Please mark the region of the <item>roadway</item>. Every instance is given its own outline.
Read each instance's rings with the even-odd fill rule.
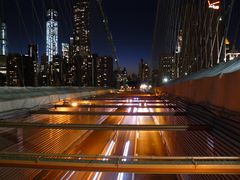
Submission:
[[[91,130],[89,131],[85,130],[79,131],[75,130],[49,129],[26,129],[18,128],[16,129],[12,128],[6,129],[1,128],[1,140],[0,147],[2,151],[13,152],[54,153],[80,154],[92,155],[100,154],[111,155],[136,155],[140,149],[137,145],[141,141],[138,137],[139,132],[131,131],[95,131]],[[37,114],[22,118],[20,117],[15,119],[13,121],[51,123],[70,123],[93,124],[137,124],[137,117],[125,116],[96,116],[64,115],[41,115]],[[135,174],[109,173],[90,173],[62,171],[49,171],[45,170],[41,171],[37,170],[25,170],[9,168],[0,168],[0,177],[9,178],[13,179],[19,177],[19,173],[24,178],[28,177],[43,178],[49,179],[53,177],[79,179],[80,178],[88,179],[95,178],[123,178],[131,178]],[[121,105],[127,105],[130,107],[118,108],[104,108],[98,107],[94,108],[84,107],[65,107],[51,108],[48,110],[57,111],[69,111],[84,112],[88,111],[93,112],[110,111],[117,112],[142,112],[136,107],[131,108],[131,103],[139,104],[140,101],[142,103],[151,102],[152,104],[161,102],[158,100],[150,99],[145,101],[134,99],[129,96],[129,98],[116,100],[112,99],[104,100],[101,99],[97,100],[92,99],[86,100],[74,100],[79,104],[91,104],[100,105],[104,104]],[[161,152],[164,151],[159,149],[161,145],[155,147]],[[57,104],[61,104],[64,102],[60,102]],[[145,117],[144,118],[149,119],[149,117]],[[151,155],[146,153],[145,153],[145,155]],[[164,155],[160,153],[159,155]]]
[[[1,151],[14,152],[25,152],[59,154],[63,153],[66,154],[104,155],[121,156],[165,156],[172,155],[174,145],[167,143],[172,136],[176,136],[175,132],[170,133],[159,131],[137,131],[87,130],[79,130],[47,129],[42,128],[38,129],[8,128],[0,128],[0,147]],[[169,112],[174,112],[182,109],[181,108],[175,109],[175,104],[170,102],[148,94],[113,94],[108,96],[78,100],[80,99],[71,100],[70,105],[73,102],[80,106],[72,107],[68,105],[64,106],[65,102],[62,101],[47,110],[51,111],[68,112],[97,112],[138,113]],[[11,119],[8,121],[19,122],[56,123],[89,124],[120,124],[131,125],[136,124],[143,125],[166,124],[177,124],[181,125],[192,124],[196,124],[196,122],[189,120],[189,118],[178,116],[166,117],[144,116],[130,116],[92,115],[91,116],[74,114],[69,115],[63,114],[33,114],[28,116]],[[118,179],[177,179],[177,175],[155,175],[127,173],[87,172],[81,172],[57,170],[15,169],[17,168],[0,168],[0,179],[33,179],[31,178],[41,179]],[[173,107],[164,109],[159,107],[154,108],[154,106],[163,106],[164,103]],[[176,155],[186,155],[181,151],[177,151]],[[189,132],[194,138],[198,132]],[[102,105],[108,105],[108,108],[103,108]],[[182,132],[185,136],[189,136],[186,132]],[[206,140],[200,146],[206,145]],[[93,108],[89,105],[97,105]],[[205,136],[207,132],[202,132]],[[197,155],[194,153],[187,155]],[[207,133],[208,138],[211,137]]]

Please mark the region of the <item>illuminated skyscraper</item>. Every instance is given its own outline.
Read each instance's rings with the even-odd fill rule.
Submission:
[[[90,39],[89,34],[90,36],[89,24],[90,4],[90,0],[76,0],[73,7],[73,15],[74,19],[73,32],[73,48],[72,52],[73,58],[73,63],[76,68],[74,71],[74,77],[75,85],[82,86],[93,86],[94,84],[93,59],[90,50]]]
[[[68,62],[69,60],[69,44],[67,43],[62,43],[62,54],[63,58],[65,58]]]
[[[89,0],[76,0],[76,4],[75,2],[73,9],[74,21],[73,34],[74,42],[74,50],[73,54],[76,55],[86,56],[90,54],[90,45],[89,32],[90,34],[89,27],[89,4],[90,4]]]
[[[148,82],[150,79],[150,69],[148,64],[143,62],[143,60],[142,58],[139,64],[139,80],[142,82]]]
[[[0,35],[0,55],[6,55],[7,53],[7,27],[5,22],[0,22],[0,32],[1,30]]]
[[[58,15],[57,11],[53,9],[49,9],[47,12],[47,16],[46,31],[46,54],[48,57],[48,62],[52,62],[53,58],[53,56],[58,54],[58,24],[57,19]]]
[[[98,87],[109,87],[113,86],[113,58],[109,56],[99,56],[95,54],[93,55],[94,61],[94,85]]]

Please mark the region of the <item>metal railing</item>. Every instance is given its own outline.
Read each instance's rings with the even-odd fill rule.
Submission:
[[[211,127],[207,125],[201,124],[203,125],[144,125],[114,124],[82,124],[54,123],[38,123],[18,122],[11,122],[7,121],[9,122],[0,122],[0,127],[15,128],[35,128],[54,129],[58,129],[85,130],[106,130],[131,131],[139,130],[142,131],[160,131],[158,130],[165,131],[188,131],[211,130]]]
[[[147,156],[139,156],[135,157],[131,156],[115,156],[93,155],[78,155],[56,154],[48,154],[26,153],[2,152],[0,154],[0,165],[3,167],[40,168],[73,170],[86,171],[98,171],[121,172],[142,172],[164,174],[172,173],[175,174],[179,173],[186,174],[192,173],[197,174],[205,173],[210,174],[240,174],[240,157],[169,157]]]

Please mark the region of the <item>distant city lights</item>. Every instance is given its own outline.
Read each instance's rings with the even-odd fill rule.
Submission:
[[[71,105],[74,107],[77,107],[78,105],[78,103],[77,102],[73,102]]]
[[[209,8],[217,10],[221,9],[220,8],[220,1],[218,0],[219,1],[213,0],[208,0],[208,4]]]
[[[170,80],[166,77],[163,78],[163,83],[166,83]]]
[[[152,89],[152,86],[144,83],[145,84],[141,84],[140,87],[140,91],[145,92],[146,92]]]

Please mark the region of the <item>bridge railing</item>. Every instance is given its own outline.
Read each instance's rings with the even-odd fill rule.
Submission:
[[[48,154],[26,153],[2,152],[0,154],[0,165],[3,167],[23,167],[40,168],[73,170],[96,171],[123,172],[143,172],[164,174],[173,173],[192,173],[199,174],[203,173],[216,174],[221,174],[225,173],[230,174],[240,174],[240,157],[169,157],[147,156],[115,156],[93,155],[78,155],[56,154]]]

